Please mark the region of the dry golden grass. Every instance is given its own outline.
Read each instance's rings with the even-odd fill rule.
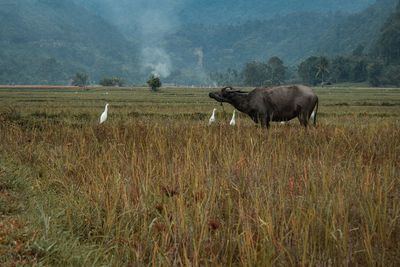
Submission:
[[[296,122],[286,126],[274,125],[268,132],[255,126],[245,116],[238,116],[238,127],[229,127],[229,113],[224,116],[224,121],[210,127],[206,126],[212,101],[198,95],[181,103],[178,101],[162,107],[162,111],[150,101],[143,101],[146,111],[129,114],[129,107],[115,108],[111,103],[109,120],[103,125],[97,125],[96,120],[101,108],[78,107],[59,113],[56,107],[36,106],[19,106],[17,110],[6,109],[1,113],[0,139],[2,178],[3,185],[9,183],[11,175],[18,176],[29,188],[9,187],[29,195],[22,219],[31,224],[30,240],[21,253],[32,255],[34,261],[49,265],[86,265],[137,266],[145,265],[222,266],[384,266],[400,265],[400,143],[398,95],[396,90],[394,105],[371,106],[369,113],[349,111],[345,115],[342,106],[334,106],[336,97],[325,99],[333,105],[324,107],[322,101],[318,127],[305,130]],[[18,254],[7,252],[0,259],[11,265]],[[0,238],[0,247],[15,249],[11,243],[3,244]],[[189,107],[197,102],[201,105],[193,113]],[[332,107],[336,108],[335,113],[327,113]],[[372,101],[381,102],[379,96]],[[70,101],[72,106],[80,103]]]

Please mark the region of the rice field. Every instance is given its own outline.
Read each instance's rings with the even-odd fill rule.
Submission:
[[[144,88],[91,88],[87,89],[65,88],[6,88],[0,89],[0,266],[293,266],[400,266],[400,89],[350,88],[314,88],[320,100],[317,126],[304,129],[295,119],[287,125],[273,124],[269,130],[258,127],[245,115],[237,114],[237,126],[231,127],[229,123],[233,108],[225,103],[223,107],[207,96],[209,92],[217,89],[193,88],[164,88],[155,94]],[[97,122],[106,102],[110,103],[108,120],[100,126]],[[208,127],[208,119],[213,108],[217,108],[216,123]]]

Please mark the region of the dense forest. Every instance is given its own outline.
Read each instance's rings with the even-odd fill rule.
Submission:
[[[147,1],[133,1],[33,0],[18,1],[2,0],[0,6],[0,84],[69,84],[78,72],[88,76],[88,82],[93,83],[118,80],[128,84],[144,84],[151,73],[160,75],[164,83],[208,85],[213,84],[240,84],[257,85],[296,82],[315,84],[322,82],[369,82],[373,85],[392,85],[397,70],[396,47],[399,38],[398,23],[398,11],[394,12],[398,0],[367,0],[347,1],[341,0],[313,1],[309,0],[299,1],[251,1],[235,0],[227,6],[225,1],[175,1],[173,6],[155,0]]]
[[[311,85],[339,83],[347,82],[354,83],[368,83],[373,86],[400,86],[400,1],[393,13],[387,18],[380,31],[377,37],[373,38],[373,42],[368,46],[360,44],[348,54],[333,56],[310,56],[300,63],[297,67],[297,71],[286,66],[283,63],[278,57],[272,57],[266,62],[255,61],[247,63],[240,71],[229,69],[225,72],[217,72],[213,73],[213,78],[221,84],[233,84],[259,86],[271,85],[276,85],[284,83],[299,82]]]
[[[0,83],[4,84],[15,83],[64,84],[69,81],[72,74],[78,71],[85,71],[90,73],[95,80],[100,72],[130,76],[137,76],[135,69],[137,62],[135,53],[136,48],[130,43],[111,25],[99,17],[92,14],[68,1],[38,0],[25,1],[1,0],[0,5]]]
[[[171,1],[147,0],[72,0],[90,10],[98,14],[110,22],[116,25],[122,32],[132,34],[138,29],[134,24],[141,15],[149,10],[158,16],[160,15],[168,15],[173,20],[178,20],[182,25],[189,24],[204,24],[208,25],[235,24],[246,22],[252,20],[268,20],[277,17],[295,13],[307,12],[320,13],[338,12],[350,14],[363,10],[376,1],[374,0],[297,0],[231,0],[228,2],[224,0],[177,0]],[[175,22],[175,26],[179,25]]]

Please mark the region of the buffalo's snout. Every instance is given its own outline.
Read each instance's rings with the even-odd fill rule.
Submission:
[[[220,98],[220,96],[218,92],[210,92],[209,95],[209,97],[214,99],[218,101]]]
[[[223,102],[224,100],[219,93],[220,92],[211,92],[210,94],[209,92],[209,97],[214,99],[219,102]]]

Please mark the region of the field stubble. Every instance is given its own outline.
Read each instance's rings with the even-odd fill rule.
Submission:
[[[96,125],[92,114],[76,110],[71,112],[28,106],[1,112],[0,141],[3,185],[7,174],[17,176],[30,186],[24,189],[29,196],[22,220],[30,223],[32,238],[25,242],[19,253],[0,235],[0,245],[11,250],[2,257],[9,264],[23,253],[35,256],[33,260],[52,265],[80,264],[141,265],[193,265],[296,266],[300,265],[321,266],[353,265],[366,266],[399,265],[400,245],[400,170],[400,135],[398,118],[392,116],[342,115],[339,107],[333,115],[320,117],[318,127],[305,130],[296,123],[283,126],[274,125],[268,132],[253,125],[243,116],[239,116],[239,127],[232,127],[222,122],[210,127],[206,127],[207,115],[201,109],[194,115],[185,107],[171,104],[169,113],[159,116],[147,105],[149,114],[137,113],[129,116],[128,108],[116,109],[105,125]],[[203,98],[197,97],[190,101],[203,103],[205,110],[211,110],[212,104]],[[398,107],[388,106],[389,114],[398,114]],[[178,111],[187,111],[188,116],[179,115]],[[322,108],[322,113],[333,107]]]

